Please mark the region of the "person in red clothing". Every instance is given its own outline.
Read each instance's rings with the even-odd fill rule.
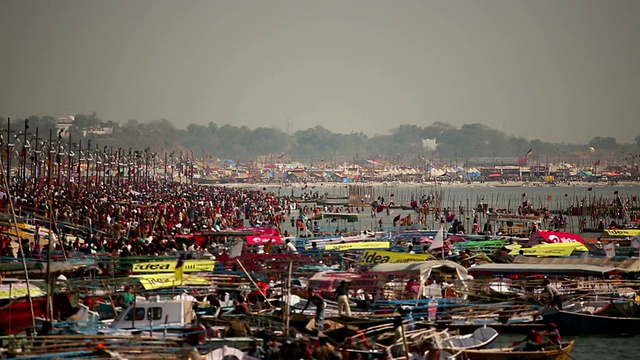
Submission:
[[[544,331],[540,332],[540,334],[543,338],[546,344],[553,345],[559,347],[561,347],[562,339],[556,324],[554,323],[548,323],[546,326]]]
[[[535,329],[531,329],[528,335],[522,341],[513,343],[514,347],[513,346],[513,351],[536,351],[540,349],[543,345],[543,339],[541,335]]]

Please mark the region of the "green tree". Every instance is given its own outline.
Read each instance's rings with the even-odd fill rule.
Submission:
[[[603,137],[597,136],[592,139],[588,144],[588,145],[597,149],[606,150],[617,150],[619,147],[615,138],[611,137]]]

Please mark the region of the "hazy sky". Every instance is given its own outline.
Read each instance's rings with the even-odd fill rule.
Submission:
[[[560,142],[586,142],[595,136],[615,136],[619,142],[632,142],[640,133],[640,1],[593,0],[417,1],[314,1],[306,0],[284,1],[163,1],[159,0],[111,1],[57,1],[1,0],[0,5],[0,116],[18,118],[30,115],[60,116],[97,111],[100,118],[122,122],[133,118],[143,121],[166,118],[182,128],[191,122],[276,127],[286,132],[288,118],[294,131],[320,125],[340,134],[356,130],[370,135],[383,134],[403,123],[425,126],[437,121],[458,125],[477,121],[516,136]]]

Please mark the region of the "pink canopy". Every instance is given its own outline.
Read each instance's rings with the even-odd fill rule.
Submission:
[[[270,240],[272,243],[277,245],[282,244],[282,240],[279,233],[277,229],[273,227],[252,227],[250,228],[244,228],[240,230],[245,231],[252,231],[256,234],[252,235],[248,235],[245,237],[247,244],[252,245],[262,245],[267,244]]]
[[[578,242],[584,244],[584,240],[580,236],[576,234],[563,232],[545,231],[538,231],[532,235],[527,245],[533,244],[548,243],[561,243]]]

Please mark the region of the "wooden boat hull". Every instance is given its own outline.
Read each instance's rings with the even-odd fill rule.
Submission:
[[[571,335],[631,335],[640,334],[640,318],[628,317],[614,317],[571,312],[567,311],[559,311],[554,308],[544,308],[541,312],[545,323],[554,322],[562,334]]]
[[[511,351],[508,349],[491,349],[469,350],[464,350],[459,354],[459,358],[471,360],[566,360],[570,357],[570,353],[574,344],[574,340],[572,340],[567,343],[565,343],[561,349],[542,351]]]

